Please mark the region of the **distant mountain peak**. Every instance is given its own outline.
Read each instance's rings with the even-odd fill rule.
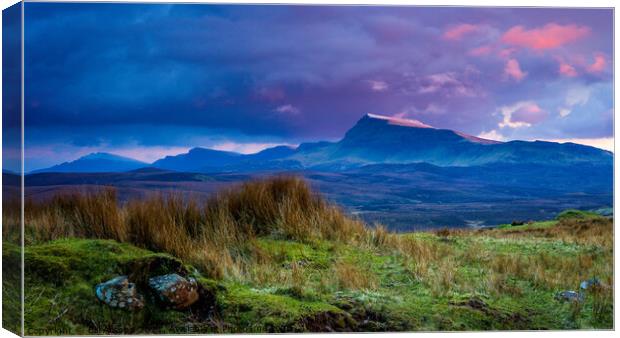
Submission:
[[[296,147],[289,145],[279,145],[251,154],[197,147],[189,149],[186,153],[166,156],[150,164],[141,162],[122,156],[101,152],[92,153],[71,162],[66,162],[37,172],[117,172],[141,169],[137,172],[148,172],[156,170],[148,167],[185,172],[217,172],[314,169],[338,171],[357,166],[371,164],[396,164],[427,163],[438,166],[476,166],[494,163],[570,165],[578,163],[594,163],[607,165],[613,161],[613,153],[595,148],[569,143],[512,141],[503,142],[481,138],[451,129],[436,128],[417,120],[374,114],[365,114],[347,131],[342,139],[334,142],[322,141],[300,144]]]
[[[408,119],[390,116],[375,114],[368,113],[365,117],[371,119],[387,121],[388,124],[393,125],[420,128],[429,128],[436,129],[429,125],[417,120],[413,119]]]
[[[47,168],[33,171],[33,173],[50,172],[123,172],[137,169],[145,166],[148,164],[131,158],[104,152],[94,152],[81,157],[73,161],[63,163]]]
[[[140,162],[140,161],[127,157],[105,152],[95,152],[83,156],[78,159],[79,160],[110,160],[121,161]]]
[[[363,119],[386,121],[390,125],[409,127],[415,128],[432,129],[439,130],[439,129],[415,119],[409,119],[373,114],[368,113]],[[462,132],[450,130],[455,134],[471,142],[482,144],[498,144],[503,142],[492,140],[486,139],[470,135]]]
[[[226,154],[232,156],[239,156],[242,154],[233,151],[221,150],[214,149],[201,147],[194,147],[189,150],[187,154],[209,154],[213,153]]]

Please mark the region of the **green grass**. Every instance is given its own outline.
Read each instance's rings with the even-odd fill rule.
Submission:
[[[490,268],[498,257],[538,258],[542,255],[552,260],[590,255],[594,262],[581,278],[593,277],[589,273],[610,273],[610,257],[605,248],[592,243],[579,243],[552,238],[531,236],[531,228],[555,231],[556,222],[549,221],[520,227],[509,234],[506,229],[459,233],[443,237],[428,233],[401,234],[394,237],[426,245],[442,253],[440,257],[407,256],[395,246],[356,245],[324,240],[305,243],[268,237],[258,238],[254,243],[262,258],[252,266],[266,274],[247,271],[236,277],[216,281],[201,276],[197,270],[173,257],[109,240],[67,239],[27,246],[26,251],[26,335],[140,333],[367,331],[557,329],[588,328],[612,328],[612,306],[610,300],[595,299],[596,295],[589,295],[579,308],[554,300],[555,292],[565,289],[578,289],[578,284],[553,286],[517,270],[501,273]],[[155,274],[173,272],[196,275],[206,293],[214,295],[210,302],[190,311],[164,310],[149,302],[143,310],[135,312],[108,308],[95,298],[93,286],[120,274],[132,274],[130,278],[138,281]],[[370,287],[357,287],[339,281],[338,265],[352,266],[374,281]],[[15,246],[5,241],[3,255],[5,262],[17,259],[19,252]],[[552,274],[557,272],[550,266],[543,272]],[[500,282],[490,282],[491,277],[498,277]],[[605,275],[596,275],[604,281]],[[425,259],[425,268],[420,268]]]
[[[25,252],[25,289],[25,309],[26,335],[107,334],[115,333],[122,334],[153,332],[186,332],[188,323],[194,321],[188,313],[165,310],[149,305],[141,311],[133,313],[107,307],[96,299],[94,289],[95,285],[118,275],[140,270],[139,265],[155,260],[161,263],[151,272],[155,274],[172,269],[190,271],[194,268],[181,265],[179,261],[168,255],[158,254],[129,245],[109,240],[89,240],[67,239],[54,241],[45,244],[28,246]],[[3,260],[14,260],[19,251],[4,249]],[[4,241],[5,248],[10,248],[11,244]]]
[[[573,218],[572,219],[578,218],[576,219],[583,219],[596,218],[601,217],[600,215],[594,212],[589,211],[585,211],[573,209],[569,209],[560,213],[556,218],[557,220]]]
[[[301,300],[285,294],[279,294],[277,289],[256,289],[241,285],[229,284],[225,293],[219,294],[218,301],[223,315],[222,320],[229,325],[225,331],[238,332],[296,332],[333,330],[338,331],[352,330],[353,326],[351,316],[344,311],[328,303],[316,300]]]
[[[600,213],[595,212],[572,209],[567,209],[558,214],[555,219],[551,220],[526,223],[522,225],[502,224],[498,225],[496,229],[517,229],[521,230],[532,229],[542,229],[552,227],[557,224],[558,221],[564,219],[587,219],[598,218],[603,217],[599,214],[601,213],[608,212],[606,209],[601,209],[601,210]]]
[[[21,254],[19,246],[9,242],[3,242],[2,251],[3,256],[2,263],[2,327],[16,334],[20,335],[21,329],[21,320],[20,315],[22,310],[21,305],[21,292],[20,288],[21,282]]]
[[[517,229],[521,230],[530,229],[542,229],[546,228],[551,227],[557,224],[557,220],[551,220],[547,221],[543,221],[528,223],[521,225],[502,224],[496,227],[499,229]]]
[[[331,251],[334,249],[334,244],[324,241],[316,241],[312,244],[293,241],[278,240],[271,238],[261,238],[257,240],[258,247],[274,258],[280,263],[284,264],[301,263],[305,265],[311,265],[317,268],[323,268],[328,267],[331,263],[333,256]]]

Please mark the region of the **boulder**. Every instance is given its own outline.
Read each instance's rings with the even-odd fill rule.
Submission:
[[[95,289],[96,295],[99,300],[111,307],[132,310],[138,310],[144,307],[144,298],[137,291],[134,283],[129,283],[127,276],[119,276],[102,283],[98,284]]]
[[[196,280],[190,277],[187,279],[175,273],[158,276],[156,276],[149,279],[149,285],[153,290],[163,304],[180,310],[189,307],[199,299],[198,286]]]

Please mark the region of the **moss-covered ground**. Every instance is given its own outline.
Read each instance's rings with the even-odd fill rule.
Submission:
[[[173,257],[111,240],[81,239],[62,239],[28,245],[25,251],[25,335],[90,334],[342,331],[488,330],[602,328],[613,328],[612,275],[611,220],[598,216],[569,213],[555,220],[489,230],[391,234],[376,243],[356,244],[333,240],[294,241],[271,235],[256,238],[251,244],[255,253],[251,262],[239,266],[238,271],[220,278],[212,278]],[[144,309],[133,312],[108,307],[97,300],[94,291],[95,285],[121,274],[127,274],[138,283],[149,275],[176,272],[196,277],[201,285],[202,301],[185,311],[165,310],[148,301]],[[584,303],[566,302],[554,298],[558,291],[579,289],[579,282],[594,277],[601,281],[601,286],[585,292]],[[19,260],[19,247],[4,241],[3,261]]]

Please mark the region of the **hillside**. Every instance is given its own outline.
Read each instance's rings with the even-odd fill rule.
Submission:
[[[173,196],[155,196],[119,205],[112,189],[93,194],[66,194],[45,202],[30,202],[27,207],[26,234],[26,334],[178,333],[372,331],[612,328],[613,228],[611,218],[575,211],[560,214],[556,220],[484,230],[458,230],[396,234],[379,227],[372,229],[342,214],[338,209],[310,191],[303,181],[293,178],[278,178],[265,181],[252,181],[229,189],[203,204],[185,203]],[[199,300],[182,310],[162,306],[151,296],[144,280],[171,272],[196,281]],[[137,310],[113,308],[96,299],[95,285],[125,274],[144,296],[145,307]],[[18,229],[7,227],[4,232],[3,261],[6,267],[19,260],[19,251],[10,243],[18,238]],[[581,282],[590,280],[577,299],[562,291],[579,290]],[[6,307],[16,306],[5,301]]]

